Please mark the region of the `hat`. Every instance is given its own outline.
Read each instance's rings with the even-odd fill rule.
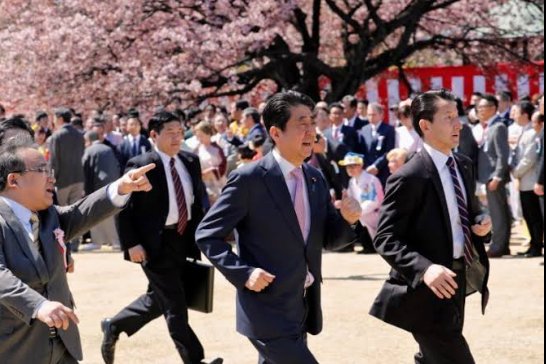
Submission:
[[[364,158],[362,155],[354,153],[350,153],[345,156],[344,160],[340,161],[339,164],[341,166],[360,165],[364,165]]]

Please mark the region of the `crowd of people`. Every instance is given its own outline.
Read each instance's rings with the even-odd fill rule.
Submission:
[[[474,94],[467,107],[458,99],[459,116],[463,124],[458,151],[472,160],[476,172],[477,194],[492,216],[494,234],[489,256],[495,258],[511,254],[509,246],[511,228],[524,220],[531,236],[530,246],[524,255],[528,257],[542,256],[544,230],[540,198],[543,192],[543,138],[544,114],[543,97],[524,98],[515,102],[509,92],[502,92],[497,95]],[[375,253],[372,242],[377,228],[378,215],[388,177],[399,169],[416,153],[423,149],[423,142],[411,122],[411,98],[389,107],[347,96],[338,102],[328,104],[321,100],[314,109],[317,134],[309,164],[319,169],[328,183],[333,201],[340,201],[345,190],[360,201],[364,210],[358,230],[357,253]],[[154,144],[147,128],[150,120],[143,120],[136,108],[117,115],[95,110],[87,119],[73,109],[59,108],[50,113],[39,111],[34,118],[23,115],[6,116],[4,108],[0,107],[0,115],[3,120],[0,131],[12,127],[26,128],[33,133],[37,145],[55,173],[58,204],[68,205],[114,181],[121,176],[129,160],[153,150]],[[253,106],[242,99],[230,105],[230,110],[211,104],[200,110],[185,111],[178,109],[170,109],[185,125],[182,150],[196,154],[201,162],[202,178],[208,197],[203,204],[208,208],[217,200],[232,171],[262,158],[270,152],[273,146],[263,123],[262,115],[265,103]],[[73,251],[81,249],[95,250],[105,246],[120,250],[119,235],[115,217],[94,228],[89,235],[71,242]],[[355,246],[348,246],[346,252],[355,252]],[[390,122],[384,121],[390,112]]]
[[[201,251],[238,290],[238,331],[249,338],[264,363],[317,363],[306,342],[306,333],[317,334],[322,330],[320,291],[322,247],[345,252],[379,253],[394,269],[370,314],[413,333],[421,350],[415,362],[434,362],[457,354],[460,363],[474,362],[462,333],[465,293],[482,292],[484,311],[488,300],[489,259],[509,255],[511,226],[523,217],[532,236],[525,257],[540,257],[543,249],[544,97],[513,102],[509,92],[496,95],[474,95],[468,108],[447,91],[426,93],[389,107],[348,96],[336,103],[314,102],[298,92],[279,93],[255,108],[246,101],[233,102],[230,111],[212,104],[194,113],[166,107],[158,108],[147,121],[136,108],[115,115],[94,110],[87,118],[69,107],[37,112],[33,119],[25,115],[7,115],[0,105],[0,215],[8,224],[1,223],[0,279],[7,288],[1,302],[22,315],[11,317],[13,334],[34,337],[38,343],[45,334],[54,346],[34,352],[22,349],[13,339],[0,343],[0,359],[22,358],[22,362],[68,364],[82,358],[77,330],[69,329],[69,322],[78,323],[65,276],[59,272],[74,270],[70,252],[108,247],[125,252],[125,259],[141,265],[149,283],[148,291],[115,315],[102,321],[104,363],[115,362],[115,348],[122,332],[130,336],[161,315],[165,316],[170,335],[184,363],[223,363],[221,358],[206,362],[204,348],[189,323],[185,289],[188,260],[201,259]],[[448,310],[432,318],[425,309],[418,322],[404,314],[418,305],[430,305],[430,313],[441,309],[435,297],[455,300],[458,316]],[[23,290],[18,275],[29,266],[16,264],[29,256],[38,269],[30,273],[31,290]],[[17,217],[29,240],[24,255],[1,239],[20,240]],[[440,318],[456,331],[423,334],[420,330]],[[54,244],[44,244],[55,236],[64,260],[52,260]],[[234,229],[240,252],[234,254],[231,243]],[[30,322],[31,326],[16,326],[18,317]],[[59,360],[45,360],[49,349]],[[478,196],[489,211],[485,214],[478,202]],[[57,205],[71,208],[52,208],[53,196]],[[31,324],[34,318],[48,326]],[[435,294],[420,289],[423,283]],[[90,236],[76,237],[90,229]]]

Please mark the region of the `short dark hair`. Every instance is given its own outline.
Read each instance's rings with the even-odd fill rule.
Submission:
[[[245,144],[238,147],[238,153],[241,159],[251,160],[252,159],[256,156],[257,152],[251,149],[250,148],[248,145]]]
[[[524,101],[517,104],[517,107],[519,107],[522,113],[528,115],[529,120],[531,120],[534,113],[536,109],[534,105],[530,102],[526,101]]]
[[[248,101],[244,100],[240,100],[235,103],[237,111],[238,110],[239,110],[243,111],[248,108],[250,107],[250,103]]]
[[[39,121],[44,118],[48,118],[48,114],[44,111],[40,111],[36,113],[36,116],[35,120],[38,121]]]
[[[247,115],[251,116],[255,124],[260,124],[261,120],[261,115],[259,111],[257,109],[253,108],[248,108],[243,111],[243,115]]]
[[[72,116],[72,112],[67,108],[62,107],[54,110],[54,115],[58,118],[62,119],[64,124],[70,124]]]
[[[496,107],[497,112],[499,107],[499,102],[495,95],[487,94],[485,95],[483,95],[482,100],[485,100],[490,104]]]
[[[26,164],[22,157],[18,154],[22,150],[32,148],[31,141],[27,138],[16,137],[16,138],[8,140],[4,146],[0,146],[0,192],[3,192],[6,188],[9,174],[21,172],[27,169]]]
[[[399,118],[403,117],[407,118],[411,118],[412,114],[410,105],[405,104],[401,106],[400,106],[397,111],[397,114]]]
[[[140,114],[138,110],[135,108],[130,108],[127,112],[127,117],[130,118],[136,118],[136,119],[140,118]]]
[[[154,131],[159,134],[164,128],[165,124],[172,122],[177,122],[182,123],[180,119],[174,114],[170,112],[166,111],[162,111],[153,115],[149,122],[149,126],[148,126],[150,131]]]
[[[80,117],[76,117],[71,120],[71,124],[76,127],[83,127],[83,121]]]
[[[357,101],[357,105],[360,104],[362,104],[368,106],[370,102],[369,101],[368,99],[360,99]]]
[[[458,116],[461,117],[466,117],[467,115],[465,110],[463,101],[461,98],[457,97],[456,100],[457,104]]]
[[[6,133],[10,130],[20,130],[28,133],[32,140],[34,137],[34,132],[29,124],[23,119],[19,117],[12,117],[12,118],[4,120],[0,122],[0,146],[5,142],[4,139]]]
[[[482,92],[474,92],[473,91],[472,96],[476,96],[482,98],[484,96]]]
[[[261,147],[265,144],[266,140],[263,135],[257,135],[253,137],[252,141],[251,141],[254,147],[257,148]]]
[[[331,113],[334,108],[338,108],[339,109],[344,110],[344,106],[340,103],[333,103],[329,106],[329,110],[327,110]]]
[[[411,104],[411,109],[414,128],[421,137],[425,136],[419,124],[420,120],[427,120],[433,123],[434,116],[438,111],[437,102],[441,100],[456,102],[456,97],[450,92],[444,89],[437,91],[431,91],[418,95]]]
[[[500,100],[501,101],[508,102],[512,102],[513,98],[513,94],[509,91],[502,91],[497,94],[497,95]]]
[[[291,108],[301,105],[307,106],[313,111],[315,107],[315,104],[312,99],[308,96],[296,91],[287,91],[289,92],[278,93],[273,96],[268,102],[264,110],[263,115],[264,123],[268,132],[274,126],[284,131],[286,128],[287,124],[291,117]]]

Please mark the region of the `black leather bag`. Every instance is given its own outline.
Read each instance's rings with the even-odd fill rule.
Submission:
[[[185,278],[184,280],[188,309],[203,313],[208,314],[213,313],[214,287],[214,279],[215,275],[213,266],[209,264],[193,260],[188,260],[186,265]]]

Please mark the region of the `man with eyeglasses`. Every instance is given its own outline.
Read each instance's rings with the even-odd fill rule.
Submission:
[[[86,231],[103,220],[119,212],[128,200],[132,192],[152,190],[145,173],[156,167],[151,165],[131,172],[115,182],[73,205],[65,207],[53,206],[53,195],[55,183],[54,173],[48,166],[42,154],[30,144],[28,138],[24,136],[16,136],[0,147],[0,363],[69,364],[82,360],[82,350],[77,325],[79,321],[74,311],[74,301],[68,285],[66,274],[71,268],[65,242]]]

